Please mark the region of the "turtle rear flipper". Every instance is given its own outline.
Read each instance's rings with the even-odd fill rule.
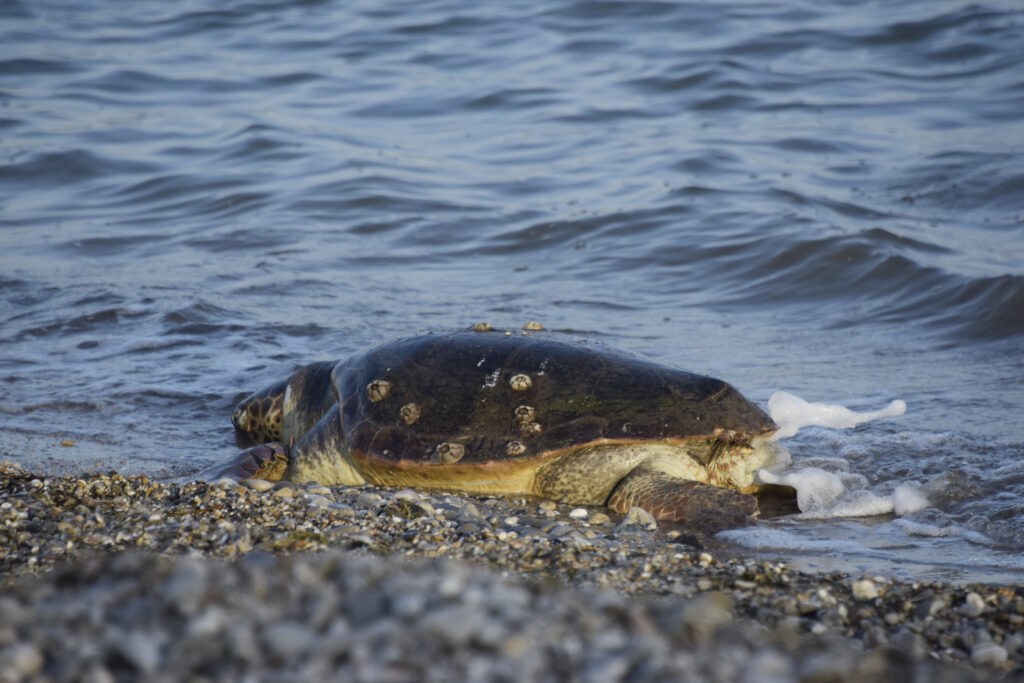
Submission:
[[[746,526],[753,523],[758,514],[757,500],[753,497],[734,490],[672,476],[654,468],[641,466],[633,470],[618,483],[608,499],[607,506],[620,513],[624,513],[634,506],[644,509],[657,519],[676,522],[700,532],[713,533],[726,529]]]
[[[197,479],[208,482],[216,482],[225,478],[241,481],[252,478],[264,479],[270,481],[279,481],[283,479],[289,462],[289,447],[284,444],[276,443],[268,443],[259,445],[240,452],[228,463],[211,467],[199,473]]]

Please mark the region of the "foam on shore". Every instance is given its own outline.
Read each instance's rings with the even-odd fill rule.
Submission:
[[[830,466],[837,471],[790,462],[759,470],[756,476],[759,483],[789,486],[797,491],[797,504],[801,512],[799,517],[805,519],[827,519],[837,517],[858,517],[891,514],[900,516],[916,512],[930,505],[922,486],[913,482],[899,483],[890,494],[879,494],[868,490],[866,477],[849,473],[846,466],[837,467],[835,462]],[[906,402],[897,399],[881,410],[858,412],[837,404],[811,403],[784,391],[776,391],[769,400],[768,407],[771,417],[780,427],[772,439],[777,440],[795,435],[802,427],[813,425],[836,429],[846,429],[875,419],[898,416],[906,413]]]
[[[906,412],[906,402],[896,399],[883,409],[875,411],[857,412],[840,405],[808,402],[796,396],[783,391],[776,391],[768,400],[768,411],[773,420],[779,425],[779,430],[771,437],[776,440],[793,436],[803,427],[815,425],[836,429],[845,429],[879,418],[900,416]]]

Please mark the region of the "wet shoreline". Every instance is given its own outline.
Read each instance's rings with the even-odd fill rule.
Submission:
[[[199,483],[164,483],[113,474],[49,478],[9,464],[0,465],[0,582],[7,597],[1,603],[0,676],[17,680],[114,680],[145,676],[172,680],[198,675],[227,680],[250,672],[268,678],[338,676],[354,680],[470,678],[476,680],[653,680],[686,672],[700,679],[867,680],[881,676],[926,675],[932,680],[1024,679],[1024,587],[896,581],[882,577],[803,573],[781,563],[723,557],[703,549],[698,538],[648,528],[649,521],[543,501],[484,499],[411,491],[283,485],[224,486]],[[80,612],[99,624],[90,631],[80,624]]]

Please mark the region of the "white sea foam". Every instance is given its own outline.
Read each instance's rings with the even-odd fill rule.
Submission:
[[[912,513],[930,506],[922,486],[912,483],[899,484],[891,494],[879,494],[868,490],[868,481],[863,475],[849,472],[849,463],[841,458],[817,457],[804,462],[780,464],[758,471],[756,476],[759,483],[789,486],[797,491],[797,505],[802,519],[825,519],[837,517],[856,517],[892,514],[899,516]],[[902,415],[906,410],[905,402],[897,399],[884,408],[876,411],[856,412],[840,405],[808,402],[789,393],[778,391],[768,401],[769,414],[780,427],[773,440],[792,436],[802,427],[814,425],[838,429],[848,428],[871,420]]]
[[[893,522],[894,526],[910,536],[933,538],[960,537],[973,544],[987,546],[993,545],[993,541],[981,533],[953,525],[944,526],[940,525],[916,522],[905,519],[898,519]]]
[[[862,554],[870,551],[864,545],[851,540],[808,539],[787,531],[760,526],[722,531],[717,537],[744,547],[755,550],[782,550],[800,552],[829,554],[833,553]]]
[[[809,467],[777,474],[767,470],[761,470],[757,472],[757,478],[760,483],[781,485],[791,487],[797,491],[797,505],[802,512],[827,508],[842,495],[844,488],[838,475],[815,467]]]
[[[930,502],[926,496],[922,487],[913,483],[904,483],[897,486],[891,495],[894,508],[894,512],[898,517],[917,512],[930,506]]]
[[[896,399],[883,409],[875,411],[857,412],[840,405],[808,402],[798,397],[783,391],[776,391],[768,400],[768,411],[773,420],[779,425],[779,430],[771,437],[777,440],[795,435],[802,427],[814,425],[838,429],[849,428],[865,422],[881,418],[898,416],[906,413],[906,402]]]
[[[867,483],[864,477],[854,474],[830,472],[816,467],[804,467],[786,471],[778,471],[774,468],[758,470],[756,476],[759,483],[789,486],[797,491],[797,505],[800,510],[799,519],[827,519],[837,517],[858,517],[888,514],[900,516],[916,512],[930,505],[922,486],[912,482],[899,484],[890,495],[880,495],[867,490]]]

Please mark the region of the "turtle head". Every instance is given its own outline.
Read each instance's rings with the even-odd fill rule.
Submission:
[[[282,407],[285,387],[285,383],[279,383],[269,388],[251,395],[242,401],[233,412],[231,419],[235,429],[237,445],[243,447],[281,440]]]
[[[775,428],[756,436],[727,434],[717,442],[706,465],[709,481],[716,485],[743,490],[755,484],[755,475],[756,471],[774,464],[784,457],[784,451],[769,439]]]

